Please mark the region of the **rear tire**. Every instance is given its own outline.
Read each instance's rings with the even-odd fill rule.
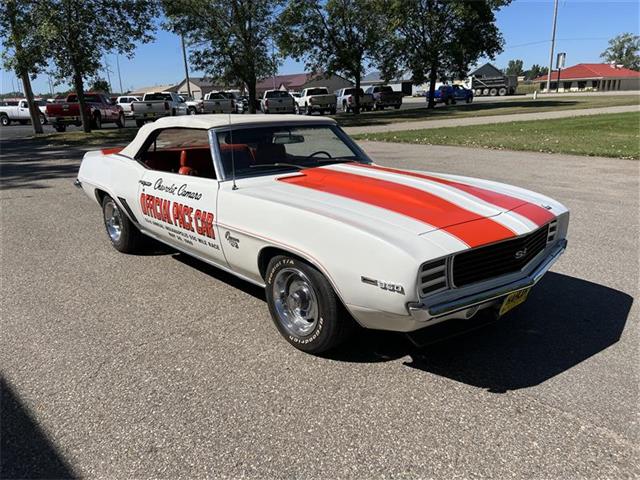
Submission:
[[[9,118],[6,114],[4,114],[0,116],[0,125],[2,125],[4,127],[8,126],[11,124],[11,120]]]
[[[103,219],[108,236],[115,249],[122,253],[133,253],[139,250],[143,240],[143,235],[129,219],[116,203],[109,195],[105,195],[102,202],[103,215]]]
[[[92,128],[97,129],[99,129],[98,130],[102,128],[102,123],[100,114],[96,114],[93,119],[93,123]]]
[[[54,128],[56,131],[61,133],[66,131],[67,128],[66,125],[54,125]]]
[[[498,90],[498,95],[501,96],[505,96],[507,93],[507,89],[504,87],[503,87]]]
[[[123,113],[120,113],[120,114],[117,121],[116,122],[116,126],[119,128],[124,128],[125,126],[125,117]]]
[[[287,256],[276,256],[269,262],[266,272],[266,297],[272,318],[281,335],[292,345],[302,351],[313,354],[319,354],[334,348],[347,339],[353,329],[354,323],[342,306],[331,285],[317,269],[302,260]]]
[[[195,107],[189,107],[188,110],[188,114],[191,115],[196,115],[197,113],[197,111]]]
[[[489,95],[492,96],[496,96],[498,92],[496,88],[491,88],[489,91]]]
[[[47,123],[47,119],[45,115],[44,114],[40,114],[39,116],[39,120],[41,125],[46,125]]]

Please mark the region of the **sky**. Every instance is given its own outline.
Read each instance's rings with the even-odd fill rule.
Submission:
[[[556,40],[556,52],[567,52],[566,65],[601,62],[600,55],[607,47],[609,39],[623,32],[640,33],[640,2],[633,0],[559,0]],[[510,59],[522,59],[526,70],[533,64],[548,65],[553,11],[553,0],[516,0],[497,13],[497,22],[505,40],[504,51],[492,62],[499,68],[505,67]],[[111,81],[114,91],[120,90],[116,62],[119,62],[122,86],[125,91],[135,88],[176,83],[184,79],[184,68],[179,37],[166,31],[158,31],[154,42],[138,46],[131,59],[121,56],[109,55],[104,58],[109,65]],[[19,81],[12,72],[1,71],[0,93],[14,91]],[[279,74],[304,72],[304,65],[287,58],[280,67]],[[41,75],[32,83],[35,93],[49,93],[49,80],[46,75]],[[189,71],[191,76],[201,76],[203,72]],[[54,89],[63,90],[67,86],[61,85]]]

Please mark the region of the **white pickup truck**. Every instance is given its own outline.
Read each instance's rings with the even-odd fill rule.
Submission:
[[[277,113],[294,113],[296,108],[296,103],[293,96],[290,95],[287,91],[279,90],[268,90],[265,91],[261,100],[260,105],[262,112],[266,114]]]
[[[337,98],[335,94],[329,94],[328,88],[322,87],[305,88],[298,96],[294,96],[295,103],[295,110],[297,114],[302,114],[311,115],[314,111],[318,111],[321,115],[327,112],[335,115]]]
[[[153,121],[160,117],[170,116],[187,115],[187,107],[185,103],[177,93],[173,92],[147,92],[141,101],[131,102],[131,107],[132,115],[138,127],[142,126],[147,121]]]
[[[232,112],[234,105],[234,98],[232,93],[228,92],[210,92],[205,94],[203,104],[203,113],[207,114],[218,113],[228,113]]]
[[[14,121],[23,124],[30,122],[30,115],[27,100],[23,99],[18,101],[4,101],[0,102],[0,124],[3,126],[9,126],[13,120]],[[47,124],[47,118],[45,114],[46,105],[46,101],[42,100],[36,100],[35,102],[40,111],[40,124]]]
[[[356,103],[356,95],[357,89],[353,86],[348,88],[344,88],[336,91],[337,102],[341,107],[344,112],[350,112],[354,110]],[[373,95],[369,94],[365,94],[362,88],[359,89],[360,105],[360,110],[371,111],[373,108]]]
[[[133,96],[118,96],[115,103],[121,107],[125,117],[130,118],[134,115],[133,114],[131,107],[132,102],[139,102],[140,98]]]

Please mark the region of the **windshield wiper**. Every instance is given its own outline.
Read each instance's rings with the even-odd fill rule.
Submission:
[[[279,163],[264,164],[250,165],[250,168],[255,168],[276,167],[280,167],[295,168],[299,170],[306,168],[308,168],[307,166],[303,166],[294,164],[278,162]]]

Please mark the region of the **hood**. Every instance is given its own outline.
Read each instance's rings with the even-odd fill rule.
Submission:
[[[556,216],[546,208],[519,196],[505,194],[494,188],[483,187],[429,173],[407,171],[371,165],[350,163],[307,169],[294,174],[272,179],[266,184],[248,189],[246,193],[340,220],[346,223],[365,229],[374,223],[377,230],[384,229],[389,236],[397,234],[425,235],[435,231],[443,231],[470,247],[474,247],[503,240],[530,232],[551,221]]]

